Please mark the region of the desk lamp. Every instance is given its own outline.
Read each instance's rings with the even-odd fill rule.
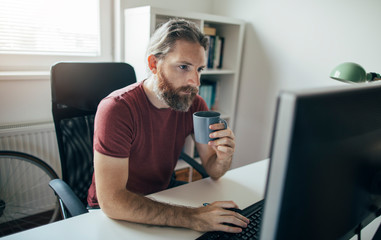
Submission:
[[[348,83],[355,83],[370,82],[374,81],[381,80],[381,78],[380,74],[372,72],[368,73],[367,74],[363,67],[356,63],[350,62],[346,62],[340,64],[333,69],[330,75],[331,78],[337,80]]]

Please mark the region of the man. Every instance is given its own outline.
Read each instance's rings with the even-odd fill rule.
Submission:
[[[190,228],[199,231],[212,231],[241,232],[249,220],[237,213],[226,209],[239,207],[232,201],[215,202],[205,207],[193,208],[181,206],[175,206],[155,201],[145,195],[168,188],[173,171],[187,136],[193,133],[192,113],[207,110],[206,102],[197,94],[200,83],[200,73],[205,68],[206,60],[207,39],[193,23],[183,20],[171,20],[159,28],[152,37],[147,53],[148,65],[151,75],[145,80],[114,92],[100,103],[95,121],[94,144],[94,173],[93,182],[89,190],[88,202],[90,206],[99,205],[107,216],[111,218],[140,223]],[[218,139],[207,144],[195,143],[203,165],[212,179],[218,180],[230,167],[235,146],[234,135],[230,128],[224,129],[222,122],[209,127],[215,131],[211,137]]]

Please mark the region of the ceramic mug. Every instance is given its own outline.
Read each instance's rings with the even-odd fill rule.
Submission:
[[[216,123],[224,123],[226,129],[228,125],[226,121],[220,117],[221,115],[220,113],[213,111],[201,111],[199,112],[195,112],[193,115],[194,131],[195,137],[195,141],[199,143],[206,144],[210,141],[212,141],[216,139],[217,138],[210,138],[209,135],[211,133],[215,131],[211,129],[208,126]]]

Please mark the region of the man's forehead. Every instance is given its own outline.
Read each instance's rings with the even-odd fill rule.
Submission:
[[[197,63],[202,65],[205,64],[205,50],[199,43],[182,40],[177,40],[174,45],[172,49],[167,55],[171,55],[172,59],[177,62],[181,62],[185,64],[194,65]]]
[[[184,56],[186,55],[177,55],[177,57],[173,57],[171,61],[177,64],[187,65],[194,66],[205,66],[206,62],[206,58],[204,57],[195,58]]]

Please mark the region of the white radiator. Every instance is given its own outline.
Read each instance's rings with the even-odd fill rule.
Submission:
[[[23,124],[7,126],[0,126],[0,150],[8,150],[24,152],[35,156],[43,160],[51,166],[55,170],[57,174],[61,177],[61,168],[60,164],[58,148],[55,131],[53,123],[35,123],[31,124]]]
[[[46,123],[23,124],[8,126],[0,126],[0,150],[9,150],[27,153],[39,158],[51,166],[61,178],[61,171],[58,148],[55,132],[54,123]],[[22,213],[25,215],[32,215],[37,213],[52,209],[52,197],[54,198],[54,194],[52,195],[52,190],[44,184],[36,184],[41,178],[37,172],[36,168],[30,168],[26,169],[26,167],[18,164],[16,169],[25,168],[25,174],[23,174],[14,181],[10,182],[7,178],[11,173],[7,164],[16,164],[17,161],[7,161],[8,160],[0,162],[0,186],[6,186],[7,189],[0,189],[0,193],[5,195],[22,188],[21,186],[25,187],[29,190],[33,187],[33,191],[25,191],[25,194],[19,195],[17,201],[24,205],[30,204],[29,206],[30,212]],[[0,223],[6,221],[3,218]],[[45,199],[40,196],[47,196]]]

